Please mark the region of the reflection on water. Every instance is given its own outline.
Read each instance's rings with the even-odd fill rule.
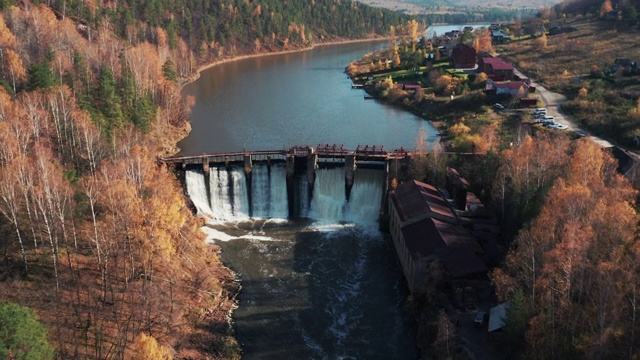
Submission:
[[[387,46],[385,41],[320,47],[310,51],[246,59],[217,66],[203,72],[199,80],[185,87],[184,93],[195,96],[196,102],[192,112],[192,133],[179,144],[184,154],[246,150],[274,150],[293,145],[308,145],[315,146],[320,143],[343,144],[349,149],[355,149],[358,144],[383,145],[388,149],[414,147],[414,140],[420,128],[424,127],[432,141],[437,133],[429,123],[408,112],[373,101],[365,101],[363,90],[351,90],[351,80],[342,72],[349,62],[361,58],[363,54]]]

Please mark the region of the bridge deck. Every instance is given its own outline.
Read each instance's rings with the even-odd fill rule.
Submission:
[[[249,155],[253,161],[280,160],[286,160],[287,156],[300,157],[307,157],[311,154],[315,154],[320,158],[343,159],[349,156],[355,156],[356,161],[384,161],[390,159],[402,159],[411,154],[403,149],[396,149],[392,151],[384,150],[383,146],[359,146],[354,150],[348,150],[342,146],[319,145],[317,149],[307,146],[296,146],[289,149],[275,150],[244,151],[232,152],[207,153],[194,155],[176,156],[167,157],[160,159],[163,163],[201,164],[204,161],[211,163],[217,163],[243,161]]]

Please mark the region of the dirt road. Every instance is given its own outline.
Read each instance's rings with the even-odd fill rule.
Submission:
[[[535,87],[537,92],[546,105],[547,111],[549,115],[555,117],[554,121],[568,126],[568,130],[587,132],[578,127],[570,116],[564,114],[561,109],[561,104],[566,98],[564,95],[552,92],[533,80],[531,80],[531,85]],[[613,145],[607,141],[596,136],[589,135],[588,138],[595,142],[602,147],[612,147]],[[514,74],[522,78],[528,78],[518,69],[514,67]]]

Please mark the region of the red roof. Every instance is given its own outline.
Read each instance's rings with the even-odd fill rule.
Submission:
[[[527,87],[527,85],[520,81],[512,81],[514,82],[502,83],[494,83],[494,87],[496,88],[511,89],[518,89],[521,87]]]
[[[399,214],[402,221],[406,221],[426,214],[432,212],[451,219],[452,221],[456,221],[456,217],[454,213],[447,202],[436,188],[430,185],[414,180],[404,183],[398,186],[392,195],[392,199]]]
[[[487,271],[486,267],[480,256],[485,251],[474,237],[462,226],[450,224],[436,219],[428,218],[401,228],[409,252],[414,260],[434,255],[438,257],[449,273],[454,277],[459,277]]]
[[[499,70],[513,70],[514,68],[512,64],[504,62],[492,62],[491,65],[494,71]]]
[[[489,64],[497,63],[501,63],[505,62],[503,60],[499,58],[489,57],[483,57],[482,60],[485,63],[491,63]]]

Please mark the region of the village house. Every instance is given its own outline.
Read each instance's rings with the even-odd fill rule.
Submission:
[[[428,286],[427,280],[428,276],[427,272],[432,263],[437,260],[449,279],[460,279],[485,275],[489,267],[496,263],[497,255],[497,247],[495,243],[495,235],[496,223],[491,221],[478,199],[464,188],[466,180],[454,180],[456,201],[446,199],[442,192],[434,186],[414,180],[401,184],[391,193],[389,202],[390,230],[396,252],[411,293],[418,296],[424,293]],[[480,240],[475,234],[479,235],[485,240]],[[475,220],[473,214],[479,215]]]
[[[508,34],[504,33],[501,29],[496,31],[492,31],[491,34],[492,43],[495,44],[499,44],[503,43],[508,42],[510,38]]]
[[[520,81],[515,81],[499,83],[494,82],[489,79],[485,86],[485,90],[489,93],[494,93],[498,95],[507,95],[514,96],[519,94],[521,90],[523,91],[522,95],[526,95],[529,94],[529,86],[527,83]]]
[[[476,50],[472,47],[463,43],[459,43],[453,47],[452,52],[451,59],[452,65],[456,68],[475,68],[477,59],[477,54]]]
[[[486,73],[488,77],[494,81],[508,81],[514,79],[514,68],[512,64],[506,62],[499,58],[491,57],[481,57],[478,61],[478,71]]]

